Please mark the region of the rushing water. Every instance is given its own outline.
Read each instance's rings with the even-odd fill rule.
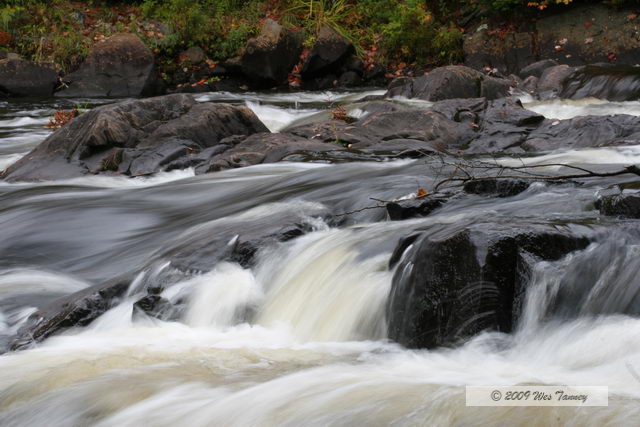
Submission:
[[[640,319],[613,313],[640,314],[640,236],[631,223],[611,221],[612,231],[585,249],[556,262],[541,262],[534,266],[522,320],[514,334],[483,333],[456,349],[410,351],[386,340],[385,305],[393,274],[387,263],[398,239],[414,229],[448,228],[486,221],[509,224],[518,219],[566,221],[607,225],[592,207],[594,193],[616,181],[591,179],[582,186],[536,184],[516,197],[498,200],[474,196],[453,200],[429,218],[387,223],[383,210],[361,211],[339,229],[324,222],[326,212],[344,212],[373,204],[368,198],[393,199],[434,183],[421,160],[381,163],[264,165],[195,177],[190,169],[145,178],[91,177],[48,183],[0,184],[0,344],[16,332],[30,314],[51,301],[119,275],[135,276],[123,301],[87,327],[51,337],[34,348],[0,356],[0,426],[165,426],[542,425],[637,425],[640,414]],[[298,239],[263,247],[252,270],[225,261],[206,273],[195,269],[178,277],[162,292],[165,299],[187,302],[177,321],[163,321],[133,314],[133,304],[142,294],[140,283],[167,270],[165,254],[196,236],[265,225],[285,214],[303,218],[314,230]],[[465,407],[465,385],[514,385],[519,384],[605,385],[609,387],[609,407]],[[339,102],[356,112],[358,101],[371,93],[343,94],[203,94],[199,100],[247,103],[274,132],[304,120],[322,119],[324,109]],[[43,124],[59,104],[0,104],[0,169],[47,137]],[[529,163],[561,162],[610,168],[640,161],[639,146],[554,153],[526,159]],[[558,118],[588,113],[635,112],[635,105],[596,102],[535,104],[536,111]]]

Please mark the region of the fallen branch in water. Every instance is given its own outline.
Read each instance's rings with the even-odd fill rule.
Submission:
[[[420,187],[412,197],[407,197],[391,200],[387,200],[370,197],[371,200],[378,202],[378,204],[335,215],[339,217],[350,215],[372,209],[386,208],[389,203],[396,203],[408,200],[419,200],[440,193],[445,189],[461,187],[472,181],[510,179],[549,182],[559,182],[580,179],[603,177],[611,177],[631,174],[640,176],[640,165],[627,165],[622,169],[611,172],[599,172],[590,170],[586,168],[562,163],[554,163],[527,165],[520,159],[522,166],[509,166],[497,163],[491,163],[484,161],[464,161],[450,162],[439,156],[438,166],[441,166],[436,171],[436,180],[441,176],[443,168],[448,167],[452,168],[452,173],[448,177],[441,179],[434,184],[431,191],[426,191]],[[551,167],[560,167],[582,172],[573,174],[551,175],[531,171]],[[479,175],[475,174],[479,171],[483,173]]]

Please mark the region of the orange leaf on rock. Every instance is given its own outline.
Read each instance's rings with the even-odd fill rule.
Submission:
[[[419,188],[417,193],[417,197],[423,197],[427,195],[427,191],[422,188]]]

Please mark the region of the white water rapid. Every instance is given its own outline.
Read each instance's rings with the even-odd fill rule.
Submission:
[[[565,218],[598,222],[594,214],[582,208],[605,183],[590,183],[583,187],[535,186],[508,200],[481,199],[461,200],[424,219],[386,222],[382,211],[361,212],[360,222],[335,228],[323,215],[329,205],[338,213],[370,204],[371,193],[385,199],[415,191],[419,161],[325,165],[288,163],[258,166],[198,176],[188,169],[145,178],[91,177],[48,183],[0,183],[0,344],[16,331],[37,308],[124,272],[135,273],[121,302],[86,327],[66,330],[30,348],[0,355],[0,426],[99,426],[103,427],[174,426],[530,426],[635,426],[640,420],[640,318],[610,313],[616,305],[640,297],[638,243],[614,235],[556,262],[535,263],[520,322],[512,334],[484,332],[456,348],[412,351],[387,340],[386,304],[395,271],[388,262],[401,234],[414,228],[451,227],[489,217],[508,224],[513,218]],[[307,222],[311,231],[292,240],[266,244],[258,249],[256,265],[249,269],[231,261],[216,264],[210,271],[175,272],[163,257],[185,241],[206,233],[217,237],[239,225],[262,221],[293,214]],[[560,385],[609,386],[608,407],[466,407],[465,385]],[[275,132],[301,120],[312,120],[336,102],[351,106],[372,92],[349,94],[206,94],[199,100],[245,103]],[[55,106],[2,104],[0,118],[0,170],[37,144],[49,133],[42,125]],[[640,162],[639,146],[553,153],[524,159],[528,162],[621,165]],[[160,295],[181,308],[176,317],[163,321],[136,312],[133,307],[149,277],[170,277],[173,281]],[[531,104],[535,111],[558,119],[584,114],[622,112],[640,115],[636,104],[553,102]],[[583,301],[562,302],[555,297],[564,283],[583,284],[576,277],[584,266],[603,263],[603,272]],[[628,284],[628,294],[620,297],[607,284]],[[551,321],[546,314],[554,305],[567,316]]]

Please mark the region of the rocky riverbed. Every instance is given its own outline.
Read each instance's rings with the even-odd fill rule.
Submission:
[[[635,99],[635,68],[598,65],[572,69],[548,62],[535,65],[538,81],[492,76],[461,66],[443,67],[418,78],[397,80],[387,89],[350,92],[264,92],[180,94],[134,99],[77,98],[3,103],[0,107],[0,200],[0,349],[0,423],[4,425],[139,425],[210,424],[258,425],[433,424],[523,423],[553,417],[564,424],[630,424],[638,417],[638,387],[630,370],[640,363],[637,343],[640,286],[636,250],[640,240],[637,165],[640,161],[640,105]],[[585,384],[609,386],[609,406],[586,408],[489,408],[468,409],[464,404],[464,385],[503,384]],[[43,127],[52,111],[83,101],[88,110],[53,133]]]

